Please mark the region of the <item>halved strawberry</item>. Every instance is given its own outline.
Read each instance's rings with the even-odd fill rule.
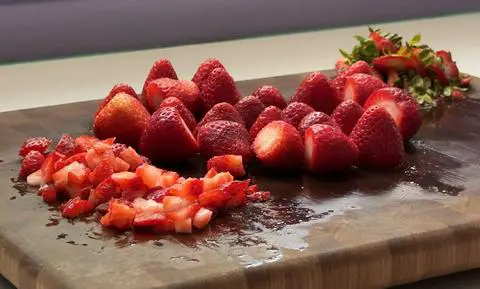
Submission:
[[[193,131],[197,125],[197,123],[193,114],[192,113],[184,104],[179,98],[175,97],[169,97],[165,99],[164,99],[159,106],[159,110],[161,108],[167,107],[171,107],[175,108],[182,118],[189,129],[193,132]]]
[[[207,169],[215,168],[217,172],[227,172],[231,173],[235,177],[241,177],[245,175],[245,171],[242,160],[242,156],[238,155],[223,155],[219,156],[215,156],[209,159],[207,163]]]
[[[257,135],[253,144],[253,148],[257,157],[265,166],[276,169],[297,169],[302,166],[304,158],[304,146],[302,138],[299,132],[291,125],[282,121],[274,121],[265,126]]]
[[[163,58],[164,59],[159,59],[153,63],[153,64],[145,80],[142,90],[141,96],[144,98],[146,94],[146,89],[150,82],[156,79],[163,78],[170,78],[175,80],[179,79],[174,68],[170,60]]]
[[[306,129],[315,124],[327,124],[333,126],[337,126],[337,125],[333,119],[328,115],[322,112],[316,111],[317,112],[312,112],[306,115],[300,122],[298,126],[298,130],[302,136],[303,136],[306,130]],[[338,105],[337,108],[338,110]]]
[[[22,179],[26,177],[32,173],[40,169],[45,159],[44,155],[38,151],[32,150],[25,157],[22,161],[20,170],[19,175]]]
[[[131,203],[124,200],[118,199],[112,199],[109,203],[107,214],[102,217],[100,221],[103,226],[115,228],[120,230],[124,230],[131,229],[133,225],[136,213],[136,212]]]
[[[385,108],[392,117],[399,128],[404,141],[408,140],[414,135],[415,135],[421,126],[422,120],[420,109],[418,104],[406,91],[399,88],[389,87],[380,89],[371,94],[365,103],[364,108],[367,109],[373,106],[379,106]]]
[[[258,133],[264,126],[273,121],[280,120],[282,119],[282,112],[279,107],[273,106],[268,106],[257,118],[253,125],[251,127],[249,132],[252,139],[254,139]]]
[[[436,55],[441,58],[443,62],[441,66],[447,79],[451,81],[456,80],[459,78],[459,70],[455,62],[453,61],[450,53],[444,50],[436,51]]]
[[[88,213],[92,211],[93,209],[89,202],[85,200],[80,199],[80,197],[76,197],[76,198],[71,199],[67,202],[63,208],[62,213],[63,217],[72,219],[83,215]]]
[[[43,153],[47,150],[50,145],[52,141],[53,140],[43,137],[35,137],[33,138],[28,138],[22,145],[19,151],[19,155],[23,157],[25,157],[29,152],[33,150]]]
[[[210,221],[213,215],[213,211],[210,210],[202,207],[198,210],[193,218],[193,226],[199,229],[201,229],[205,227]]]
[[[373,60],[373,67],[381,72],[387,72],[390,70],[395,70],[401,72],[405,71],[412,70],[416,71],[417,69],[415,61],[405,56],[399,55],[387,55],[378,57]]]

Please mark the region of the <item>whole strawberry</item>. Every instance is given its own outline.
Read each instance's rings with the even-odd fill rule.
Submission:
[[[196,84],[190,81],[180,80],[176,80],[168,78],[159,78],[151,81],[147,87],[145,96],[146,98],[147,108],[152,112],[158,109],[163,100],[170,97],[174,97],[182,101],[187,108],[193,113],[197,113],[200,108],[200,92]]]
[[[228,103],[224,102],[215,105],[209,110],[198,124],[196,129],[193,134],[196,135],[199,128],[208,123],[214,121],[220,120],[224,120],[236,122],[243,126],[245,126],[244,122],[242,117],[235,107]]]
[[[192,76],[192,81],[197,84],[197,86],[201,88],[202,86],[205,82],[212,71],[217,68],[225,68],[221,62],[217,59],[213,58],[209,58],[202,62],[197,69],[197,70],[193,77]]]
[[[250,158],[252,154],[250,145],[248,132],[244,126],[236,122],[230,121],[221,120],[209,122],[199,128],[197,135],[197,139],[201,154],[208,158],[215,156],[232,154],[235,155],[241,155],[245,164]]]
[[[311,126],[317,124],[324,124],[332,126],[337,126],[337,125],[330,116],[322,112],[312,112],[308,114],[301,120],[301,121],[298,126],[298,129],[301,135],[304,136],[306,130]]]
[[[153,80],[161,78],[169,78],[177,80],[179,78],[178,77],[171,63],[168,59],[159,59],[153,64],[147,76],[143,86],[142,92],[142,96],[145,97],[148,84]]]
[[[352,100],[356,102],[362,106],[370,95],[375,91],[381,88],[388,87],[383,81],[377,78],[370,75],[364,74],[353,74],[353,75],[346,77],[346,81],[344,89],[344,100]]]
[[[259,115],[254,123],[250,129],[250,135],[252,139],[254,139],[260,130],[269,123],[274,121],[281,120],[282,120],[282,111],[277,107],[272,105],[270,106],[269,106]]]
[[[200,96],[203,103],[205,109],[207,110],[211,109],[214,105],[218,103],[225,102],[229,103],[233,105],[237,103],[240,98],[240,94],[233,79],[227,71],[223,68],[216,68],[211,71],[204,83],[200,88],[201,90],[201,94]]]
[[[405,155],[402,137],[395,122],[387,111],[382,107],[376,105],[367,109],[354,127],[350,135],[352,141],[356,144],[359,151],[359,163],[361,167],[376,169],[390,169],[395,168],[403,164],[405,159]]]
[[[337,91],[333,86],[329,78],[324,74],[320,72],[314,72],[304,79],[293,95],[291,102],[302,102],[307,104],[317,111],[321,111],[329,115],[341,101],[341,99]]]
[[[279,170],[286,169],[298,169],[302,167],[304,159],[304,145],[302,137],[295,127],[290,124],[283,121],[273,121],[262,128],[255,138],[253,145],[253,148],[256,156],[264,166]]]
[[[99,113],[114,96],[119,93],[125,93],[130,95],[136,98],[138,98],[137,94],[133,88],[129,85],[124,83],[121,83],[114,85],[107,96],[103,99],[98,108],[95,114],[95,116]]]
[[[189,129],[192,131],[195,129],[197,124],[194,116],[193,115],[187,108],[183,103],[182,101],[175,97],[168,97],[160,104],[159,108],[170,107],[174,107],[180,115],[185,122]]]
[[[26,178],[27,176],[40,169],[45,159],[44,155],[38,151],[32,150],[25,157],[22,161],[20,170],[19,175],[22,178]]]
[[[151,117],[142,135],[139,147],[141,154],[149,158],[154,162],[165,163],[170,163],[182,161],[196,154],[198,150],[198,146],[194,137],[176,109],[172,107],[167,107],[157,110]]]
[[[349,135],[356,124],[358,120],[363,114],[364,110],[358,103],[352,100],[346,100],[339,104],[334,111],[331,116],[334,121],[337,125],[342,130],[344,134]]]
[[[287,107],[283,109],[282,114],[282,119],[297,128],[299,124],[304,117],[308,114],[315,111],[313,108],[306,104],[302,102],[291,102]]]
[[[305,158],[307,163],[307,167],[310,172],[320,173],[346,170],[357,164],[358,156],[359,155],[357,147],[350,138],[345,135],[338,127],[322,124],[315,124],[306,130],[304,139],[305,143]]]
[[[391,87],[386,87],[378,90],[371,94],[364,105],[364,109],[374,106],[379,106],[384,107],[391,116],[399,128],[399,129],[404,141],[406,141],[415,135],[422,125],[422,119],[419,105],[406,91],[399,88]]]
[[[94,119],[93,130],[96,136],[101,139],[115,137],[117,142],[123,143],[131,146],[138,147],[138,142],[147,124],[150,115],[143,105],[139,101],[139,100],[125,93],[119,93],[112,98],[106,105],[96,116]]]
[[[265,107],[271,106],[275,106],[281,109],[286,108],[287,104],[283,95],[279,89],[273,86],[269,85],[264,85],[255,90],[252,94],[252,95],[256,97],[263,103]]]
[[[247,129],[251,127],[257,118],[265,108],[263,104],[259,99],[254,96],[246,96],[236,103],[235,107],[242,117]]]

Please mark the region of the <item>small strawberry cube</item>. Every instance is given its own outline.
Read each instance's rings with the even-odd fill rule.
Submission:
[[[163,170],[151,165],[143,164],[136,169],[136,174],[140,177],[142,181],[148,188],[152,188],[160,186],[159,185],[159,180],[163,172]]]
[[[240,206],[246,204],[247,201],[246,196],[246,192],[248,189],[248,185],[249,187],[250,180],[246,180],[244,181],[233,181],[229,183],[225,184],[220,187],[220,189],[224,191],[226,194],[231,196],[230,200],[224,206],[228,208]]]
[[[122,159],[118,157],[115,157],[114,170],[115,172],[119,172],[128,171],[130,167],[130,164],[126,162]]]
[[[203,191],[206,192],[210,190],[213,190],[217,188],[226,183],[228,183],[234,180],[234,177],[228,172],[221,172],[210,178],[204,178],[203,181]]]
[[[201,206],[209,208],[223,208],[226,204],[231,198],[231,196],[227,193],[220,189],[216,189],[214,190],[210,190],[205,192],[200,195],[199,196],[198,201]]]
[[[213,167],[211,168],[209,168],[209,169],[205,175],[204,178],[211,178],[218,174],[217,170]]]
[[[191,201],[177,196],[165,196],[163,199],[163,211],[167,213],[179,210],[186,207],[192,203]]]
[[[109,160],[105,159],[104,159],[93,169],[89,175],[89,180],[91,184],[95,187],[114,173],[114,169],[112,165]]]
[[[67,158],[63,158],[58,160],[54,165],[54,170],[55,172],[60,170],[64,167],[76,161],[78,162],[86,165],[87,163],[85,159],[86,153],[87,152],[82,152],[84,153],[79,153],[71,156]]]
[[[43,181],[41,169],[36,171],[27,176],[26,180],[28,185],[33,186],[38,186],[42,185]]]
[[[118,199],[112,199],[109,203],[107,214],[102,217],[100,221],[103,226],[123,230],[131,229],[133,225],[136,214],[136,212],[131,203],[124,200]]]
[[[75,153],[78,153],[85,152],[93,147],[94,144],[99,141],[96,137],[87,135],[82,135],[84,136],[80,136],[75,139]]]
[[[190,219],[185,219],[180,221],[176,221],[175,224],[175,232],[178,233],[192,233],[192,219],[188,218]]]
[[[144,159],[131,147],[128,147],[120,152],[120,157],[125,161],[130,164],[130,168],[133,172],[138,167],[144,163]]]
[[[205,227],[210,221],[213,215],[213,211],[210,210],[205,208],[200,208],[196,213],[193,219],[193,226],[199,229],[201,229]]]
[[[197,212],[200,208],[201,207],[197,204],[191,204],[186,207],[172,212],[167,213],[167,217],[170,219],[174,220],[176,222],[182,221],[186,219],[190,219],[194,217]]]
[[[44,201],[48,204],[53,204],[57,202],[57,189],[52,185],[44,185],[39,189],[39,193],[42,197]]]
[[[109,177],[99,184],[95,189],[90,195],[88,200],[93,205],[91,206],[96,207],[101,204],[104,203],[108,202],[111,198],[120,197],[121,193],[119,195],[117,188],[117,186],[113,180]]]
[[[93,209],[88,201],[80,199],[80,197],[76,197],[76,198],[71,199],[67,202],[63,208],[62,212],[62,216],[72,219],[83,215],[92,211],[92,209]]]
[[[215,168],[216,172],[227,172],[231,173],[235,177],[241,177],[245,175],[245,170],[243,165],[242,156],[240,155],[223,155],[219,156],[215,156],[209,159],[207,163],[207,169]]]
[[[170,171],[164,171],[160,177],[160,178],[158,181],[158,186],[160,186],[166,188],[167,188],[175,184],[180,177],[178,173]]]
[[[42,177],[42,184],[46,184],[51,182],[52,181],[52,177],[55,171],[54,168],[55,163],[60,159],[62,159],[64,156],[59,153],[55,152],[51,152],[46,158],[41,167]]]
[[[165,197],[168,190],[160,187],[156,187],[158,188],[153,188],[149,189],[147,193],[147,197],[145,197],[149,200],[152,200],[156,202],[161,203],[162,202],[164,197]]]

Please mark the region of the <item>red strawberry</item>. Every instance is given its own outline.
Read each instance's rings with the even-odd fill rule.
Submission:
[[[238,155],[223,155],[219,156],[215,156],[209,159],[207,163],[207,169],[215,168],[216,172],[227,172],[231,173],[235,177],[241,177],[245,175],[245,171],[242,160],[242,156]]]
[[[138,98],[138,97],[135,91],[130,85],[122,83],[113,86],[108,95],[103,99],[98,108],[95,114],[95,116],[108,104],[115,95],[121,93],[125,93],[130,95],[133,97]]]
[[[262,102],[257,98],[253,96],[246,96],[236,103],[235,107],[242,117],[247,129],[251,129],[250,128],[260,114],[265,108]]]
[[[200,208],[196,213],[194,217],[193,218],[192,223],[196,228],[201,229],[205,227],[210,221],[213,215],[213,211],[210,210],[205,208]]]
[[[59,160],[63,158],[64,156],[54,151],[47,156],[41,166],[41,170],[42,184],[50,183],[52,181],[52,177],[55,171],[55,163]]]
[[[345,77],[360,73],[372,75],[376,73],[374,71],[372,68],[366,61],[361,60],[354,63],[345,70],[345,71],[340,75]]]
[[[89,175],[89,179],[91,184],[95,187],[114,173],[114,168],[112,164],[108,159],[104,159],[95,167]]]
[[[248,132],[245,127],[236,122],[220,120],[222,121],[217,121],[209,122],[201,127],[198,131],[197,139],[201,154],[208,158],[220,155],[233,154],[242,156],[244,162],[247,162],[252,154],[249,139],[250,137]]]
[[[147,105],[150,111],[153,112],[159,108],[164,99],[171,97],[174,97],[182,101],[185,106],[193,113],[196,113],[200,107],[200,97],[199,95],[200,91],[196,84],[190,81],[182,80],[176,80],[168,78],[160,78],[150,82],[146,91],[146,99]]]
[[[223,172],[217,173],[215,169],[213,168],[209,170],[209,171],[203,180],[203,192],[205,192],[219,188],[222,185],[233,181],[234,177],[228,172]],[[216,173],[212,176],[207,176],[213,174],[213,172]]]
[[[236,108],[232,105],[226,102],[222,102],[215,105],[207,112],[203,118],[198,124],[196,130],[194,131],[194,135],[197,135],[198,130],[204,125],[209,122],[220,120],[233,121],[245,126],[244,122],[242,117]]]
[[[72,219],[83,215],[93,210],[93,209],[88,201],[80,199],[80,197],[76,197],[76,198],[71,199],[67,202],[63,208],[62,213],[63,217]]]
[[[110,177],[109,177],[99,184],[95,189],[90,195],[88,200],[93,207],[95,207],[103,203],[107,202],[112,198],[121,196],[122,195],[117,192],[117,186]]]
[[[315,173],[346,170],[356,164],[358,157],[358,150],[355,144],[338,128],[323,124],[315,124],[307,129],[305,133],[305,153],[308,170]]]
[[[87,153],[85,152],[81,153],[79,153],[71,156],[67,158],[62,158],[56,161],[54,165],[54,171],[58,171],[64,167],[76,161],[78,162],[86,165],[87,163],[86,158],[85,158]]]
[[[184,160],[194,155],[198,151],[198,147],[194,137],[185,122],[175,108],[170,107],[166,107],[155,112],[150,119],[141,138],[139,147],[141,153],[150,159],[155,162],[174,162]]]
[[[364,111],[362,107],[358,103],[351,100],[346,100],[340,104],[334,111],[331,116],[334,121],[338,127],[342,130],[344,134],[349,135]]]
[[[257,89],[251,94],[256,97],[263,103],[265,107],[271,106],[275,106],[281,109],[286,108],[287,104],[283,95],[279,89],[273,86],[269,85],[264,85]]]
[[[384,53],[387,53],[396,52],[398,49],[390,40],[383,36],[377,31],[371,31],[369,37],[375,44],[377,51]]]
[[[299,124],[304,117],[308,114],[315,111],[313,108],[306,104],[302,102],[291,102],[282,112],[282,119],[297,128]]]
[[[459,77],[459,70],[455,62],[453,61],[450,53],[444,50],[436,51],[436,55],[442,59],[442,64],[441,66],[447,79],[451,81],[457,80]]]
[[[120,154],[120,158],[129,164],[129,169],[133,171],[134,170],[139,166],[145,163],[147,163],[146,162],[143,156],[139,155],[132,147],[127,147],[127,148],[121,151]]]
[[[335,63],[335,71],[336,69],[337,74],[341,74],[348,69],[349,66],[346,63],[344,58],[343,57],[338,59],[337,60]]]
[[[102,217],[100,221],[103,226],[115,228],[120,230],[124,230],[131,229],[135,218],[136,212],[131,203],[124,200],[120,200],[114,199],[109,202],[107,214]]]
[[[298,126],[298,130],[302,136],[304,135],[306,130],[311,126],[315,124],[325,124],[333,126],[336,126],[336,124],[331,117],[326,114],[322,112],[312,112],[308,114],[307,114],[301,121]]]
[[[377,78],[370,75],[364,74],[356,74],[346,77],[346,81],[344,89],[344,100],[352,100],[363,106],[367,98],[375,91],[381,88],[387,87],[387,85],[381,80]]]
[[[388,86],[395,86],[395,85],[400,78],[399,73],[397,71],[393,70],[389,70],[387,73],[387,82],[386,82]]]
[[[199,195],[198,201],[201,206],[214,209],[223,208],[229,200],[230,200],[231,196],[219,188],[216,189],[207,191]]]
[[[187,125],[192,132],[195,128],[197,124],[194,116],[187,108],[183,103],[182,101],[175,97],[168,97],[160,104],[160,108],[168,107],[172,107],[176,109]]]
[[[394,168],[404,163],[405,155],[402,137],[395,122],[387,111],[383,107],[374,105],[368,108],[364,113],[355,126],[350,135],[352,141],[356,144],[359,151],[359,163],[362,167],[378,169],[385,169]]]
[[[401,72],[411,70],[417,70],[416,63],[413,59],[400,55],[387,55],[378,57],[373,60],[373,67],[381,72],[387,72],[390,70],[395,70]]]
[[[252,139],[254,139],[258,133],[264,126],[273,121],[280,120],[282,119],[282,111],[276,106],[270,105],[272,106],[269,106],[259,115],[254,123],[250,129],[250,135]]]
[[[142,96],[145,97],[146,95],[146,90],[149,83],[155,79],[164,78],[178,79],[178,77],[171,63],[168,59],[158,59],[153,65],[150,70],[144,83],[144,85],[142,91]]]
[[[23,157],[25,157],[29,152],[33,150],[43,153],[47,150],[50,145],[52,141],[53,140],[43,137],[35,137],[33,138],[28,138],[22,145],[19,151],[19,155]]]
[[[111,148],[115,156],[115,157],[119,157],[121,152],[128,147],[124,144],[118,143],[114,143]]]
[[[42,165],[45,160],[45,158],[43,154],[37,151],[33,150],[31,150],[25,157],[22,161],[20,170],[19,175],[22,179],[26,177],[32,173],[40,169]]]
[[[265,166],[277,169],[297,169],[302,166],[304,158],[304,146],[302,138],[299,132],[291,125],[283,121],[273,121],[265,126],[257,135],[253,144],[253,148],[257,157]]]
[[[205,82],[212,71],[217,68],[225,68],[221,62],[217,59],[213,58],[209,58],[202,62],[199,66],[196,72],[192,78],[192,81],[197,84],[197,85],[200,89]]]
[[[145,128],[150,117],[149,113],[145,108],[136,98],[124,93],[121,93],[114,96],[110,102],[98,113],[94,120],[93,129],[96,136],[101,139],[106,138],[115,137],[118,142],[134,146],[136,147],[143,131]]]
[[[76,145],[75,142],[74,138],[68,134],[62,134],[62,135],[57,144],[54,150],[66,156],[70,156],[70,155],[74,154]]]
[[[79,153],[86,152],[88,149],[92,148],[95,143],[99,141],[96,137],[88,135],[84,135],[80,136],[75,139],[75,153]]]
[[[293,95],[291,102],[302,102],[307,104],[317,111],[321,111],[325,113],[330,114],[334,109],[341,101],[341,99],[336,90],[333,86],[329,78],[324,74],[320,72],[314,72],[304,79]]]
[[[138,177],[136,173],[130,172],[118,172],[120,173],[115,173],[110,176],[112,180],[116,186],[116,187],[120,189],[122,193],[122,198],[133,201],[136,198],[140,198],[145,196],[147,192],[147,187],[143,183],[140,177]]]
[[[164,172],[163,170],[154,166],[145,164],[140,166],[136,169],[136,174],[141,178],[143,183],[149,188],[154,188],[160,186],[159,180],[160,180],[162,175]]]
[[[365,103],[364,108],[367,109],[373,106],[379,106],[384,107],[391,116],[399,128],[401,135],[405,141],[409,139],[414,135],[415,135],[421,126],[422,120],[420,109],[418,103],[405,91],[399,88],[389,87],[378,90],[371,95]]]
[[[214,105],[218,103],[225,102],[229,103],[233,105],[237,103],[240,98],[240,94],[233,79],[230,75],[225,69],[221,68],[214,68],[208,76],[204,84],[201,88],[201,98],[205,109],[207,110],[211,109]]]
[[[44,185],[39,189],[39,193],[42,197],[45,203],[46,202],[48,204],[53,204],[57,202],[58,201],[57,196],[57,189],[52,185]]]
[[[338,95],[343,96],[343,93],[346,81],[346,77],[341,75],[338,76],[332,80],[332,87],[337,91]]]

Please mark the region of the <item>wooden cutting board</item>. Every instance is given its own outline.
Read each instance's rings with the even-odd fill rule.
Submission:
[[[220,217],[203,233],[187,235],[151,236],[130,233],[119,235],[102,228],[90,218],[72,223],[62,219],[28,188],[12,181],[17,174],[20,163],[16,154],[20,144],[26,137],[45,136],[57,139],[64,131],[76,135],[88,133],[98,101],[10,112],[0,114],[0,272],[20,289],[41,288],[140,288],[227,288],[232,289],[281,288],[381,288],[480,266],[480,164],[480,93],[467,100],[426,115],[424,125],[415,140],[408,145],[408,165],[398,171],[388,172],[359,171],[348,175],[323,176],[297,175],[273,175],[259,167],[251,167],[252,179],[273,193],[273,201],[263,204],[253,204]],[[290,96],[305,74],[241,82],[239,86],[244,96],[262,84],[274,84]],[[192,161],[191,165],[178,169],[182,172],[194,175],[203,174],[202,162]]]

